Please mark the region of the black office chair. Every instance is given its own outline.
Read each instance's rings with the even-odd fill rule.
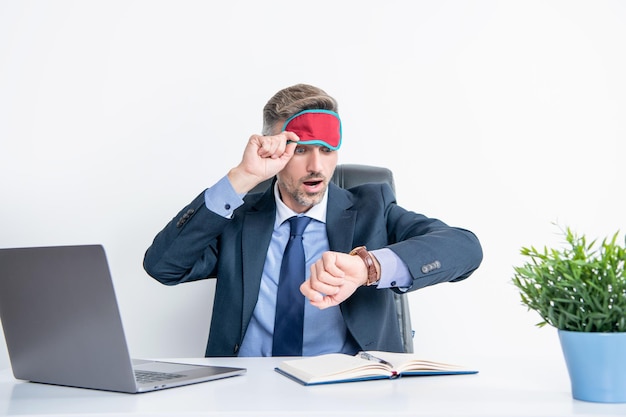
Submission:
[[[340,187],[346,189],[358,185],[366,183],[388,183],[395,194],[395,186],[392,172],[386,168],[373,166],[353,164],[343,164],[337,166],[331,181]],[[406,294],[400,294],[394,293],[398,320],[405,353],[411,353],[414,351],[413,340],[413,333],[409,308],[408,301]],[[272,179],[263,182],[255,187],[251,192],[261,192],[266,190],[271,185]]]

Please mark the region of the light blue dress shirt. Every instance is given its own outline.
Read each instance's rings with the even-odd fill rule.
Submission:
[[[284,250],[289,238],[290,228],[286,220],[298,214],[287,207],[280,199],[276,184],[274,192],[277,210],[272,237],[263,270],[258,300],[239,352],[239,356],[271,356],[278,279]],[[348,335],[344,320],[338,306],[321,310],[305,302],[303,356],[307,356],[338,352],[353,354],[359,349]],[[328,191],[321,202],[303,214],[312,218],[303,235],[303,243],[306,261],[306,278],[309,278],[310,266],[330,248],[325,227]],[[372,251],[381,265],[381,277],[377,288],[397,287],[401,288],[410,286],[411,279],[408,268],[389,248]],[[242,205],[244,195],[237,195],[226,176],[212,187],[205,191],[205,203],[208,209],[227,218],[232,217],[234,210]]]

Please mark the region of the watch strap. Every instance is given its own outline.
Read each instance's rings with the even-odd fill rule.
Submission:
[[[377,283],[379,279],[378,274],[373,257],[367,250],[366,246],[360,246],[353,249],[349,254],[355,256],[355,255],[360,257],[366,265],[368,274],[367,280],[365,285],[369,286]]]

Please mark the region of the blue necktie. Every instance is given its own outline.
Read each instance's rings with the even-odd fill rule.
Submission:
[[[304,308],[305,298],[299,290],[300,285],[304,282],[305,274],[305,259],[302,241],[302,234],[312,218],[302,216],[289,218],[291,231],[289,240],[285,249],[280,271],[276,305],[276,313],[273,340],[273,356],[302,356],[303,336]]]

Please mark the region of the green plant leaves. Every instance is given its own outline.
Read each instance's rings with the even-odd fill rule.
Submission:
[[[597,239],[588,243],[585,235],[578,236],[568,227],[563,232],[567,245],[560,249],[544,247],[541,251],[533,247],[522,247],[519,252],[529,260],[521,266],[514,267],[513,284],[519,289],[522,304],[537,312],[544,321],[537,324],[540,328],[547,323],[561,330],[592,332],[626,332],[626,247],[617,243],[619,232],[597,244]]]

